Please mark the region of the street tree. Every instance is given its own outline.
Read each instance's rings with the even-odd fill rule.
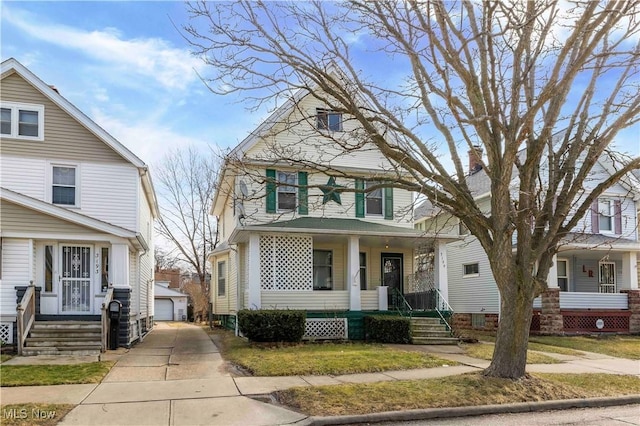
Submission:
[[[155,170],[156,186],[161,214],[155,230],[161,237],[161,244],[167,245],[157,251],[156,258],[160,257],[164,264],[171,267],[179,267],[184,270],[194,272],[198,278],[198,283],[202,288],[202,293],[208,296],[209,284],[206,279],[207,273],[207,255],[217,244],[216,220],[209,213],[211,198],[217,181],[218,156],[212,152],[208,154],[199,152],[193,147],[181,150],[173,150],[169,152]]]
[[[637,124],[640,116],[639,48],[640,3],[632,0],[603,2],[538,0],[526,1],[350,1],[342,2],[201,2],[188,4],[191,20],[183,29],[194,50],[210,67],[204,79],[213,93],[242,96],[252,109],[297,102],[301,90],[325,104],[328,109],[358,122],[357,130],[350,133],[324,132],[327,139],[349,155],[373,145],[389,160],[394,177],[381,182],[417,192],[444,211],[460,218],[486,251],[501,298],[501,316],[493,359],[485,375],[517,379],[524,376],[533,299],[547,288],[547,276],[562,239],[576,226],[599,195],[640,166],[640,158],[613,152],[615,137]],[[489,208],[482,210],[469,187],[463,157],[469,150],[479,157],[480,149],[487,155],[479,160],[490,182],[491,200]],[[323,172],[333,172],[330,161],[319,162],[297,156],[294,147],[279,151],[274,146],[273,155]],[[589,180],[597,164],[605,156],[613,173],[597,183]]]

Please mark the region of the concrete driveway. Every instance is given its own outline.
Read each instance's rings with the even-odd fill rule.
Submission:
[[[101,384],[97,385],[59,424],[64,425],[278,425],[294,423],[305,419],[304,415],[242,396],[232,378],[226,371],[218,349],[203,330],[199,327],[183,323],[159,323],[143,341],[121,356]]]

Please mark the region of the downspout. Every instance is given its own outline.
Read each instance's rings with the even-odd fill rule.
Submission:
[[[237,261],[240,256],[238,256],[238,248],[236,245],[236,250],[232,251],[234,253],[236,260],[235,264],[236,272],[236,306],[235,335],[237,336],[239,335],[238,318],[238,312],[241,305],[240,304],[241,295],[244,293],[244,288],[242,292],[240,291],[241,287],[240,288],[241,280],[241,275],[240,271],[238,267],[239,266]]]
[[[141,267],[141,259],[147,252],[148,250],[138,251],[137,277],[138,291],[138,308],[137,317],[136,321],[138,329],[139,341],[143,342],[144,337],[142,333],[141,322],[141,280],[142,276]],[[149,318],[148,311],[148,288],[147,291],[147,319]],[[148,281],[146,283],[148,286]]]

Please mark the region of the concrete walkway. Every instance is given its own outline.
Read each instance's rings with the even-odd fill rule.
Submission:
[[[182,323],[159,323],[143,341],[130,350],[121,349],[103,354],[102,359],[111,359],[117,362],[100,384],[0,388],[0,399],[4,405],[32,402],[65,403],[78,405],[62,420],[61,425],[194,425],[281,425],[315,421],[299,413],[248,398],[294,387],[403,380],[427,379],[461,374],[486,368],[490,362],[467,357],[458,346],[392,345],[401,349],[427,352],[462,365],[433,368],[331,376],[245,377],[234,377],[228,372],[217,348],[206,333],[199,327]],[[640,361],[617,358],[591,353],[578,357],[545,353],[562,359],[562,364],[527,365],[527,371],[533,372],[622,374],[640,376]],[[4,364],[59,363],[59,357],[17,357]],[[95,357],[80,357],[71,362],[95,362]]]

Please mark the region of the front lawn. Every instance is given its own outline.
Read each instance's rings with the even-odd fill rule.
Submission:
[[[484,344],[468,344],[462,346],[466,355],[475,358],[491,361],[493,356],[494,348],[494,344],[490,343]],[[563,362],[544,354],[533,352],[529,349],[527,352],[527,364],[555,364]]]
[[[601,374],[543,374],[536,374],[524,379],[515,380],[488,378],[479,373],[426,380],[402,381],[296,388],[277,392],[276,397],[283,404],[306,414],[317,416],[363,414],[377,412],[431,408],[468,406],[525,402],[634,394],[640,393],[640,378],[631,376],[620,376]],[[601,386],[604,381],[607,385]]]
[[[5,387],[71,384],[76,384],[99,383],[109,371],[114,364],[113,361],[98,362],[68,365],[0,365],[1,386]]]
[[[530,336],[530,342],[536,343],[548,346],[553,346],[603,354],[616,357],[640,360],[640,336],[606,335],[594,337],[588,336]]]
[[[215,330],[214,340],[219,345],[225,359],[230,361],[256,376],[322,375],[333,375],[437,367],[445,365],[454,365],[455,363],[422,353],[403,351],[389,348],[382,345],[358,343],[312,343],[282,346],[274,345],[254,345],[225,331]]]
[[[0,364],[3,363],[8,360],[14,357],[12,356],[14,355],[4,354],[0,354]]]

